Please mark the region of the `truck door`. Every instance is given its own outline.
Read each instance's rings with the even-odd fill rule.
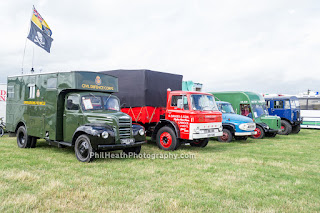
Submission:
[[[75,131],[80,125],[82,117],[82,112],[80,108],[80,96],[76,94],[71,94],[67,96],[65,100],[65,108],[63,116],[63,137],[65,142],[72,142],[72,137]]]
[[[189,104],[188,97],[184,95],[172,95],[170,102],[170,106],[168,108],[168,119],[171,120],[175,121],[178,125],[180,130],[180,137],[183,139],[189,139],[190,117]]]
[[[290,104],[289,100],[274,100],[273,105],[272,111],[273,111],[272,115],[277,115],[281,117],[281,118],[285,118],[291,120],[291,115]]]

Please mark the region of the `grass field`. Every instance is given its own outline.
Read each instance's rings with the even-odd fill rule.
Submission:
[[[193,154],[195,159],[100,159],[88,164],[78,162],[71,148],[59,149],[49,145],[44,141],[39,141],[36,149],[18,149],[16,143],[16,139],[5,136],[0,139],[0,212],[9,211],[34,211],[38,212],[47,211],[78,211],[85,212],[90,211],[107,212],[151,212],[155,211],[168,212],[228,211],[235,212],[320,212],[320,131],[314,130],[302,130],[298,135],[280,136],[270,139],[257,140],[249,139],[244,142],[220,143],[212,140],[206,148],[196,148],[188,146],[183,146],[173,154]],[[142,153],[153,154],[157,153],[164,154],[168,153],[158,149],[153,142],[142,147]]]

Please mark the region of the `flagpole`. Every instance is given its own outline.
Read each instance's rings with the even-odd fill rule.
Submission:
[[[27,38],[26,38],[24,47],[23,56],[21,68],[21,73],[23,76],[24,69],[23,71],[24,61],[26,49]],[[33,4],[32,13],[30,20],[32,20],[33,13],[34,9],[33,10],[34,6]],[[30,31],[31,25],[29,25],[28,32]]]
[[[33,65],[34,61],[34,45],[33,47],[32,60],[32,64],[31,73],[35,72],[34,71]]]

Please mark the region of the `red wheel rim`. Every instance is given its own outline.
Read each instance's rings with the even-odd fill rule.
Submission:
[[[168,148],[170,147],[172,143],[172,139],[171,135],[167,132],[163,132],[160,136],[160,142],[161,146],[165,147],[163,148]]]
[[[281,130],[284,131],[285,129],[285,127],[283,126],[281,126]]]
[[[225,132],[222,133],[224,134],[220,137],[222,141],[227,141],[229,139],[229,135]]]
[[[255,138],[259,138],[261,136],[261,132],[260,128],[256,128],[255,131],[258,132],[254,135],[252,136]]]

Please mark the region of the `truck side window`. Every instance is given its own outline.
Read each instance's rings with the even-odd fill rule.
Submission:
[[[289,100],[285,100],[284,103],[285,103],[284,106],[285,109],[290,109],[290,101]]]
[[[70,95],[72,96],[68,96],[66,108],[68,109],[66,110],[79,110],[79,97],[75,95]]]
[[[188,100],[187,96],[183,96],[183,106],[184,110],[189,110],[189,107]]]
[[[283,107],[283,101],[274,101],[274,108],[277,109],[282,109]]]
[[[245,116],[249,116],[251,112],[250,105],[248,104],[240,104],[241,115]]]
[[[28,85],[29,89],[29,99],[34,99],[35,97],[35,84],[30,84]]]
[[[299,99],[300,109],[303,110],[307,110],[307,100],[309,99]]]
[[[270,101],[268,100],[267,99],[266,104],[267,108],[270,108]]]
[[[175,95],[177,96],[172,96],[171,105],[172,107],[176,107],[182,109],[183,109],[183,96],[181,95]]]
[[[14,98],[14,86],[8,86],[7,96],[9,99]]]

